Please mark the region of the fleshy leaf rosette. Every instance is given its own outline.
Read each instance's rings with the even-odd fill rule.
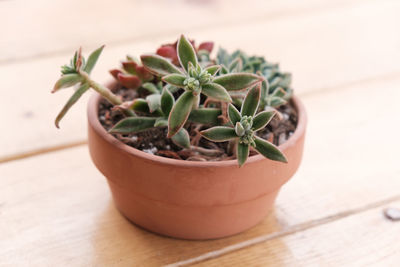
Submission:
[[[257,85],[249,90],[242,104],[240,113],[233,104],[229,104],[228,111],[228,116],[232,127],[226,126],[218,126],[210,128],[201,132],[204,137],[215,142],[222,142],[235,139],[237,142],[236,154],[239,166],[242,166],[248,158],[250,147],[252,147],[259,153],[269,159],[286,163],[287,159],[277,147],[271,143],[255,135],[256,132],[263,129],[270,121],[276,112],[274,111],[263,111],[257,114],[256,112],[260,102],[261,92],[260,85]]]
[[[161,76],[163,81],[174,86],[186,90],[179,97],[175,103],[169,115],[168,122],[168,137],[174,136],[184,125],[188,119],[192,109],[198,108],[201,93],[208,97],[224,102],[231,102],[232,100],[228,91],[236,91],[246,89],[257,83],[261,82],[263,78],[257,75],[248,73],[238,73],[216,76],[221,67],[217,65],[209,66],[204,68],[199,64],[195,49],[185,36],[182,35],[177,43],[177,54],[179,62],[181,68],[176,67],[171,61],[158,55],[143,55],[141,58],[143,65],[147,70],[157,76]]]

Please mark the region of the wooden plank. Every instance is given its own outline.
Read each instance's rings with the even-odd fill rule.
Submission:
[[[373,1],[349,8],[338,8],[315,14],[306,14],[270,21],[263,21],[222,29],[193,31],[192,36],[200,40],[216,39],[217,43],[232,49],[239,47],[254,53],[265,54],[274,61],[281,61],[283,68],[294,72],[294,86],[298,94],[302,94],[360,80],[374,78],[383,79],[397,75],[400,71],[400,51],[397,45],[400,41],[400,35],[396,34],[399,21],[400,1]],[[14,157],[62,145],[82,142],[86,138],[85,123],[85,97],[78,103],[61,123],[62,131],[58,131],[52,125],[55,115],[72,92],[68,90],[54,95],[49,94],[51,85],[58,77],[58,67],[68,60],[67,55],[40,59],[33,61],[0,66],[2,81],[0,104],[0,121],[7,127],[7,131],[2,131],[0,142],[0,161]],[[160,36],[148,41],[135,42],[106,49],[93,76],[98,80],[103,81],[108,79],[107,69],[117,66],[118,59],[123,58],[126,53],[137,54],[151,50],[160,42],[173,39],[174,35],[168,38]],[[261,36],[253,32],[264,32]]]
[[[358,214],[304,231],[298,232],[294,234],[275,239],[225,255],[221,257],[199,263],[191,266],[205,266],[209,267],[218,266],[332,266],[377,266],[394,267],[399,265],[400,259],[400,245],[398,241],[400,234],[400,223],[389,221],[381,214],[384,207],[380,207]],[[400,201],[391,203],[391,205],[400,207]]]
[[[309,0],[305,1],[287,0],[271,0],[267,2],[258,0],[244,1],[237,0],[223,1],[187,1],[183,0],[167,1],[160,1],[126,0],[113,2],[90,0],[84,2],[77,0],[61,1],[40,0],[33,2],[11,1],[0,1],[0,25],[8,25],[2,29],[2,40],[0,44],[0,63],[60,53],[74,49],[78,46],[96,46],[98,42],[119,44],[128,41],[134,42],[145,39],[150,39],[156,36],[175,36],[184,31],[217,27],[220,28],[226,25],[238,25],[259,19],[273,19],[277,17],[292,16],[297,14],[313,12],[359,2],[359,0],[339,0],[334,2],[327,0]]]
[[[346,211],[359,209],[388,199],[399,198],[400,181],[398,177],[400,172],[397,156],[400,146],[397,136],[399,130],[397,100],[400,96],[400,77],[395,79],[363,83],[304,97],[309,115],[309,124],[304,161],[298,173],[283,189],[272,214],[261,223],[247,232],[229,238],[204,242],[196,242],[170,239],[151,234],[129,224],[113,207],[105,181],[91,164],[85,147],[73,148],[0,165],[0,265],[18,266],[30,264],[36,266],[56,265],[129,266],[157,266],[181,261],[264,235],[284,233],[301,225],[308,226],[310,222],[323,221]]]

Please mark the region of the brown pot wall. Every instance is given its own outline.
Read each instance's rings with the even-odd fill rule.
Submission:
[[[206,239],[223,237],[241,232],[253,226],[263,219],[272,206],[281,186],[289,180],[298,169],[302,156],[306,124],[306,114],[303,106],[298,98],[293,97],[293,101],[299,113],[299,119],[296,131],[280,148],[288,159],[288,164],[276,162],[266,159],[260,155],[250,157],[243,167],[239,168],[236,160],[216,162],[195,162],[172,159],[151,155],[126,145],[107,133],[98,120],[98,108],[101,97],[96,94],[91,97],[88,107],[89,148],[92,159],[95,164],[108,180],[116,206],[131,221],[153,232],[174,237],[190,239]]]

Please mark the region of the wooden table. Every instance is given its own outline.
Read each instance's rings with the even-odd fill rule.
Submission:
[[[390,207],[400,208],[399,126],[400,122],[400,1],[396,0],[323,0],[195,1],[156,1],[132,0],[108,1],[48,0],[22,1],[0,1],[0,75],[1,79],[0,118],[0,266],[158,266],[163,265],[186,266],[400,266],[400,222],[390,221],[383,216],[383,209]],[[259,225],[241,234],[225,239],[198,242],[170,239],[147,232],[131,224],[118,213],[114,206],[105,180],[90,161],[86,144],[86,97],[75,106],[61,124],[61,131],[54,128],[53,119],[70,94],[70,89],[51,96],[50,90],[59,73],[59,66],[67,62],[73,51],[81,45],[86,52],[103,44],[108,45],[94,73],[96,80],[109,80],[108,69],[117,66],[126,53],[135,55],[154,50],[160,42],[173,41],[181,32],[199,41],[211,40],[231,50],[240,47],[251,53],[265,55],[269,60],[281,62],[282,69],[293,72],[295,92],[305,103],[309,117],[308,132],[303,163],[297,174],[283,189],[271,214]]]

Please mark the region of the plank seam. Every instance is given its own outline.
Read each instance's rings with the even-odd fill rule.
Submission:
[[[167,267],[175,267],[186,266],[210,260],[216,258],[253,246],[272,240],[308,230],[313,228],[340,220],[359,213],[365,212],[369,210],[383,206],[396,201],[400,201],[400,195],[396,195],[386,199],[368,204],[360,207],[341,212],[308,222],[303,223],[292,226],[282,231],[270,234],[264,235],[241,242],[216,250],[206,253],[196,257],[181,261],[166,265],[163,266]]]
[[[326,5],[318,7],[302,7],[299,13],[299,9],[286,11],[285,10],[281,10],[275,14],[265,14],[255,17],[251,17],[247,20],[246,24],[250,25],[255,23],[275,21],[284,18],[289,17],[291,18],[295,16],[299,17],[312,14],[316,14],[323,11],[332,11],[332,9],[341,9],[359,5],[360,4],[365,4],[366,1],[358,0],[354,0],[339,4]],[[201,32],[212,28],[214,29],[218,28],[221,29],[228,27],[234,27],[238,25],[244,25],[234,20],[233,20],[226,23],[222,23],[218,24],[218,27],[215,27],[215,23],[211,24],[196,26],[189,29],[179,29],[149,34],[143,34],[139,36],[111,41],[107,42],[109,47],[117,47],[135,42],[143,42],[151,40],[155,36],[162,38],[166,38],[173,35],[177,35],[181,33],[189,30],[192,32]],[[0,59],[0,66],[8,64],[29,62],[30,61],[38,59],[49,58],[69,54],[77,47],[64,48],[66,49],[57,50],[47,53],[40,53],[18,58],[15,57]],[[94,49],[93,45],[88,45],[88,48]],[[378,0],[369,0],[368,2],[374,2]]]
[[[55,146],[41,148],[21,153],[22,154],[14,154],[0,158],[0,164],[12,161],[19,160],[39,155],[57,151],[61,150],[68,149],[88,144],[86,140],[82,140],[80,141],[79,141],[68,143],[63,144]]]
[[[389,81],[399,79],[400,72],[391,72],[385,74],[353,81],[332,86],[328,87],[323,87],[317,88],[311,91],[298,94],[303,98],[306,98],[318,94],[329,92],[333,90],[342,90],[347,88],[353,86],[361,85],[365,83],[375,82],[381,80]],[[18,153],[2,157],[0,157],[0,164],[16,160],[23,159],[39,155],[57,151],[61,150],[75,147],[87,144],[87,140],[82,140],[74,142],[51,147],[46,147],[30,151]]]

